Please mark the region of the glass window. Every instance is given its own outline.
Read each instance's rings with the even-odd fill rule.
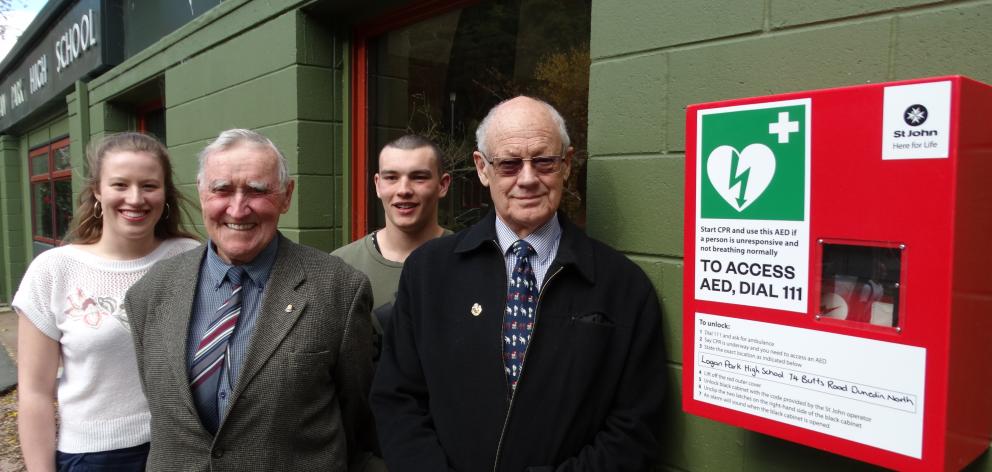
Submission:
[[[53,150],[54,158],[54,166],[56,170],[63,170],[70,169],[71,165],[71,157],[68,145]]]
[[[161,104],[161,100],[157,100],[138,108],[137,113],[138,131],[144,132],[153,136],[163,143],[166,143],[166,132],[165,111]]]
[[[31,175],[47,174],[49,171],[49,157],[47,152],[39,155],[32,156],[31,161]]]
[[[478,124],[492,106],[505,99],[521,94],[536,96],[554,105],[566,119],[572,144],[576,152],[562,207],[571,220],[582,226],[585,221],[585,177],[589,48],[590,1],[518,0],[514,1],[484,1],[369,38],[366,45],[367,81],[367,147],[356,157],[366,160],[365,190],[366,232],[383,226],[385,222],[380,202],[376,199],[372,175],[376,172],[378,153],[384,144],[404,134],[414,132],[424,135],[436,142],[444,155],[447,170],[452,176],[452,186],[442,203],[439,213],[442,226],[457,230],[476,222],[490,210],[489,192],[479,183],[472,159],[475,148],[474,132]]]
[[[54,203],[53,207],[55,220],[55,239],[62,241],[67,233],[73,214],[72,192],[71,179],[60,179],[53,182],[54,192]]]
[[[51,182],[41,182],[31,184],[32,192],[32,196],[34,220],[34,236],[47,239],[54,239],[51,198]]]
[[[896,327],[900,326],[899,311],[901,261],[902,251],[900,247],[824,243],[822,247],[822,265],[819,313],[822,318],[835,319],[887,327]]]
[[[34,149],[29,153],[31,190],[32,234],[37,252],[61,244],[67,233],[73,214],[71,179],[71,158],[69,148],[69,140],[65,138]]]

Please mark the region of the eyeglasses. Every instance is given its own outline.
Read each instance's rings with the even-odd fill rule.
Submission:
[[[480,155],[493,167],[498,176],[509,177],[517,175],[524,168],[524,161],[530,161],[535,171],[541,174],[552,174],[560,171],[563,158],[560,156],[541,156],[529,158],[509,157],[493,157],[491,160],[480,151]]]

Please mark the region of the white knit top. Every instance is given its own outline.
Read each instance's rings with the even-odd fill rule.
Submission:
[[[72,245],[51,249],[37,256],[29,266],[11,305],[31,321],[41,332],[60,343],[63,371],[58,383],[58,399],[60,420],[57,449],[69,453],[101,452],[140,445],[150,440],[150,412],[140,384],[130,329],[122,304],[126,291],[158,261],[196,247],[199,243],[193,239],[175,238],[163,242],[151,253],[139,259],[122,261],[105,259]]]

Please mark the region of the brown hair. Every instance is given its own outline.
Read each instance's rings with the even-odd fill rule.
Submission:
[[[382,149],[391,148],[410,151],[422,148],[429,148],[434,158],[439,179],[444,173],[444,165],[442,152],[434,142],[423,136],[415,134],[406,134],[384,145]]]
[[[79,196],[79,203],[74,213],[70,234],[66,239],[76,243],[89,244],[99,241],[102,235],[102,222],[100,218],[95,217],[96,192],[99,187],[103,160],[109,154],[119,152],[145,153],[157,158],[163,170],[164,178],[165,201],[169,212],[162,216],[156,224],[154,230],[155,238],[164,239],[179,237],[200,239],[183,228],[182,220],[184,214],[189,218],[188,212],[181,202],[190,203],[189,199],[178,190],[174,183],[171,162],[166,148],[155,138],[139,132],[124,132],[109,135],[98,141],[91,143],[86,152],[88,171],[85,184]]]

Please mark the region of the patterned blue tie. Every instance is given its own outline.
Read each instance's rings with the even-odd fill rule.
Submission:
[[[208,430],[214,433],[219,425],[219,413],[216,398],[224,367],[229,367],[230,357],[230,341],[242,309],[242,289],[241,285],[244,269],[240,267],[231,267],[227,273],[227,277],[233,288],[232,294],[217,310],[214,318],[198,344],[190,371],[190,385],[197,405],[200,410],[201,418]]]
[[[517,258],[511,277],[508,290],[506,309],[503,325],[503,355],[506,374],[511,390],[515,389],[520,375],[527,347],[533,330],[539,292],[536,278],[529,260],[531,256],[535,254],[533,247],[525,241],[519,239],[510,246]]]

